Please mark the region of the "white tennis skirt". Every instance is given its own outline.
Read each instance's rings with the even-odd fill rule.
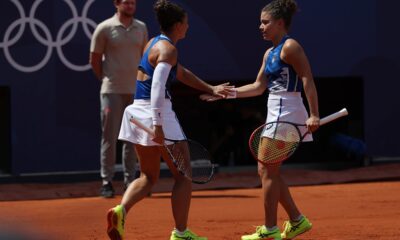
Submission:
[[[151,140],[155,138],[149,134],[142,129],[138,127],[134,124],[129,121],[131,117],[135,118],[146,126],[152,129],[153,127],[150,100],[134,100],[133,104],[130,105],[125,109],[122,121],[119,135],[118,139],[131,142],[135,144],[146,146],[157,146],[161,145]],[[175,113],[172,109],[172,104],[169,99],[165,99],[162,110],[163,116],[162,121],[163,121],[162,125],[165,137],[166,138],[176,140],[182,140],[186,139]]]
[[[291,122],[297,124],[305,124],[309,116],[305,107],[300,92],[283,92],[281,93],[274,93],[269,94],[268,103],[268,111],[267,116],[266,123],[277,121],[284,121]],[[263,136],[270,137],[278,132],[272,127],[263,132]],[[302,136],[308,131],[306,126],[298,126]],[[303,141],[313,141],[312,134],[307,134]],[[284,128],[282,131],[286,131]]]

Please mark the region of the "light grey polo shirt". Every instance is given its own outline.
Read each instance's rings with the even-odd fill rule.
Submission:
[[[102,80],[101,93],[134,94],[136,87],[137,70],[139,62],[141,58],[142,52],[148,40],[148,32],[145,23],[136,19],[133,19],[132,24],[127,28],[121,23],[116,14],[114,16],[100,23],[95,30],[93,34],[90,49],[91,52],[103,54],[103,60],[102,64],[103,74]]]

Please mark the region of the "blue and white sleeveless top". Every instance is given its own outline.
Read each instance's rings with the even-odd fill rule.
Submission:
[[[280,57],[283,46],[286,40],[290,38],[289,36],[285,36],[277,46],[270,51],[266,61],[265,73],[268,79],[268,88],[270,93],[283,92],[301,92],[303,88],[303,82],[299,79],[297,74],[292,66],[284,62]]]
[[[145,99],[149,100],[151,97],[151,88],[153,76],[155,68],[151,65],[148,59],[151,48],[155,45],[158,41],[165,40],[173,44],[173,42],[165,35],[161,34],[153,39],[150,45],[143,55],[139,64],[138,68],[143,72],[149,76],[149,78],[143,81],[136,81],[136,90],[135,99]],[[171,98],[170,91],[171,82],[176,79],[177,69],[177,65],[174,65],[171,70],[166,83],[165,98]]]

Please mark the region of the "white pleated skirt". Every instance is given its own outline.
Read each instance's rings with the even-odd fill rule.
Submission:
[[[268,110],[266,122],[267,123],[278,121],[284,121],[291,122],[297,124],[305,124],[309,116],[303,102],[300,92],[283,92],[279,93],[269,94],[268,103]],[[273,126],[263,132],[263,136],[267,137],[271,137],[277,134],[276,128],[275,130]],[[299,129],[302,137],[308,130],[306,126],[300,126]],[[303,141],[313,141],[312,134],[307,134]],[[286,131],[285,129],[282,131]]]
[[[118,139],[131,142],[135,144],[146,146],[157,146],[161,145],[153,141],[152,142],[153,137],[141,128],[130,122],[130,118],[132,117],[139,121],[149,128],[153,129],[152,117],[151,110],[150,100],[134,100],[134,103],[130,105],[126,108],[124,112],[119,135]],[[172,108],[172,104],[170,99],[166,99],[163,105],[162,114],[162,125],[165,137],[166,138],[174,140],[182,140],[186,139],[186,138],[177,118],[175,113]]]

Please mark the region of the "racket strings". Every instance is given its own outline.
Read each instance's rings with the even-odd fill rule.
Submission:
[[[272,124],[267,124],[263,127],[261,127],[254,132],[250,141],[250,149],[253,155],[261,162],[268,164],[275,164],[279,163],[283,161],[293,154],[293,153],[297,148],[301,139],[299,132],[296,126],[288,123],[270,123]]]
[[[204,183],[209,182],[214,172],[214,167],[210,159],[210,156],[207,150],[201,145],[193,141],[188,140],[188,146],[189,152],[187,152],[185,147],[175,144],[170,151],[175,165],[179,171],[194,182],[197,183]]]
[[[262,138],[261,140],[259,149],[263,149],[258,151],[259,155],[258,154],[259,159],[266,162],[270,162],[275,163],[280,162],[287,158],[297,147],[297,143],[290,142],[286,142],[279,140],[270,139],[264,138],[266,142],[266,143],[263,144]]]
[[[190,158],[190,162],[192,171],[192,180],[195,182],[202,183],[210,181],[214,171],[210,156],[208,152],[203,146],[198,143],[191,141],[189,141]]]
[[[178,169],[180,171],[186,175],[186,176],[191,178],[192,177],[191,168],[190,166],[188,157],[185,158],[185,155],[183,150],[181,146],[177,146],[177,144],[174,144],[171,151],[173,160],[174,160],[174,163]]]

